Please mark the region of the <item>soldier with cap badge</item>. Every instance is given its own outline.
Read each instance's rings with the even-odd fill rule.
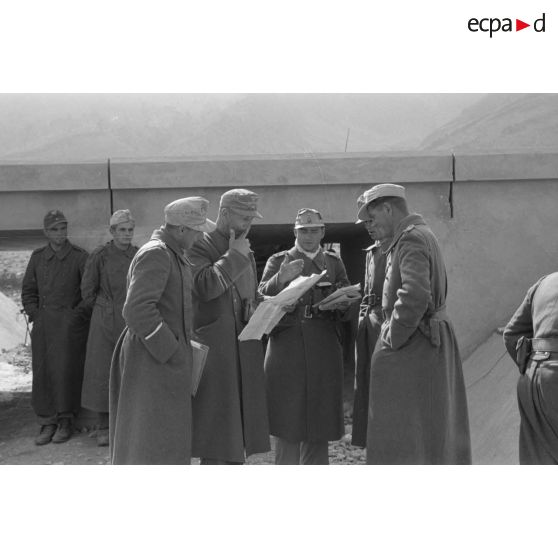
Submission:
[[[393,238],[386,250],[387,258],[382,303],[384,318],[378,343],[372,357],[370,377],[369,414],[366,451],[368,464],[471,464],[471,452],[467,402],[460,355],[453,327],[446,311],[447,276],[440,248],[434,234],[420,215],[409,213],[404,187],[394,184],[379,184],[365,192],[363,203],[358,211],[358,219],[367,222],[367,227],[378,240]]]
[[[82,390],[82,406],[97,413],[97,446],[108,446],[109,378],[111,359],[115,345],[125,325],[121,314],[126,296],[126,278],[130,264],[138,248],[132,244],[135,222],[128,208],[114,211],[109,223],[112,240],[94,250],[88,258],[81,285],[82,299],[92,310],[92,314],[88,338]]]
[[[205,232],[213,230],[216,225],[207,218],[208,201],[200,197],[187,197],[170,202],[164,209],[165,224],[153,232],[151,239],[136,252],[129,269],[127,281],[128,289],[122,312],[126,326],[116,345],[111,365],[109,395],[109,421],[111,464],[190,464],[192,433],[191,398],[193,354],[191,343],[192,329],[191,268],[184,252]]]
[[[65,442],[72,436],[72,423],[74,415],[79,411],[86,341],[88,332],[89,312],[81,297],[80,286],[87,257],[87,251],[67,241],[67,219],[60,210],[50,210],[44,218],[44,233],[48,240],[47,245],[33,251],[23,279],[22,290],[22,302],[25,311],[33,325],[31,334],[33,378],[32,385],[32,405],[41,428],[35,440],[36,445]]]
[[[257,340],[238,342],[238,336],[250,318],[258,302],[256,266],[247,236],[253,220],[262,217],[257,209],[258,194],[244,189],[232,189],[221,196],[216,230],[208,233],[187,252],[193,265],[193,292],[195,331],[200,341],[209,346],[207,361],[193,404],[194,429],[193,456],[201,457],[201,464],[242,464],[250,454],[266,452],[270,450],[263,367],[263,344]]]
[[[320,212],[314,209],[305,208],[298,211],[294,227],[295,244],[291,249],[272,255],[267,262],[259,287],[262,295],[275,296],[300,275],[308,276],[326,271],[325,275],[317,285],[304,294],[282,319],[270,335],[265,360],[265,369],[271,434],[275,436],[275,464],[328,464],[328,441],[340,439],[344,434],[343,397],[343,353],[341,341],[340,322],[351,318],[348,303],[341,303],[336,309],[320,310],[319,303],[338,288],[348,286],[349,282],[343,262],[335,252],[325,250],[320,246],[325,234],[325,226]]]

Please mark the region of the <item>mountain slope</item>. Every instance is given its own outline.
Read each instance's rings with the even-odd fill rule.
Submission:
[[[465,109],[461,115],[427,137],[421,144],[420,148],[426,150],[442,149],[446,150],[487,151],[540,150],[554,150],[558,148],[558,94],[529,94],[525,95],[503,94],[492,94],[486,96],[473,105]]]

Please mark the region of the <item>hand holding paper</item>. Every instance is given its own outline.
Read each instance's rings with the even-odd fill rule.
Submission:
[[[239,341],[244,341],[252,339],[260,339],[265,334],[269,334],[278,323],[288,309],[294,305],[300,297],[320,280],[326,273],[325,269],[322,273],[309,276],[299,276],[277,295],[268,298],[260,304],[248,323],[238,337]]]
[[[330,295],[318,303],[313,306],[316,307],[320,310],[335,310],[337,309],[342,310],[346,309],[349,305],[361,301],[360,288],[360,284],[356,284],[349,286],[340,288]]]

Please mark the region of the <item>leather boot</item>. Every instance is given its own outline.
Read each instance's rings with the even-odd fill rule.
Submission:
[[[61,443],[65,442],[69,440],[72,434],[71,420],[68,418],[63,418],[59,420],[59,421],[57,430],[52,439],[52,443]]]
[[[41,445],[45,445],[51,442],[55,433],[57,429],[57,424],[48,424],[41,426],[39,434],[35,437],[35,444],[39,446]]]

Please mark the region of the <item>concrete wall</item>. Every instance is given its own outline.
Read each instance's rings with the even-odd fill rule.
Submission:
[[[25,231],[42,229],[43,217],[49,209],[61,209],[69,220],[69,234],[76,243],[85,247],[95,245],[105,235],[105,228],[100,221],[99,216],[110,217],[110,193],[108,189],[108,174],[106,161],[97,163],[65,164],[0,164],[0,231]]]
[[[215,157],[160,161],[110,161],[111,193],[108,188],[107,162],[70,165],[0,165],[0,232],[40,228],[46,210],[56,207],[63,208],[70,220],[70,236],[84,247],[91,248],[108,238],[108,222],[111,194],[114,209],[129,207],[137,219],[136,243],[142,243],[162,220],[162,207],[171,200],[188,195],[202,195],[210,199],[210,216],[216,218],[219,196],[230,187],[247,187],[261,194],[262,223],[272,231],[274,226],[291,224],[298,209],[306,206],[320,209],[326,221],[335,225],[337,239],[344,244],[348,267],[360,268],[360,249],[366,242],[359,227],[354,225],[356,197],[370,184],[389,181],[405,184],[411,208],[425,216],[441,243],[449,276],[448,308],[453,320],[463,353],[467,355],[497,327],[504,325],[519,303],[528,287],[540,276],[556,269],[558,250],[554,228],[558,213],[558,153],[456,154],[453,193],[454,218],[450,216],[449,192],[452,179],[452,157],[448,154],[342,154],[236,158]],[[349,249],[353,241],[358,249]]]

